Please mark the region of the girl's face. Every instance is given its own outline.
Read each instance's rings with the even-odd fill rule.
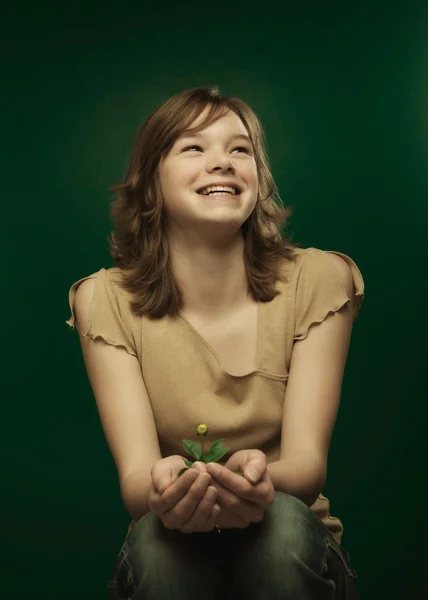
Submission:
[[[190,133],[178,139],[168,154],[161,162],[159,168],[160,185],[168,222],[181,228],[194,227],[210,224],[210,232],[215,224],[222,224],[230,231],[238,230],[254,209],[258,194],[258,181],[257,168],[253,149],[246,128],[236,113],[230,111],[209,126],[195,134]],[[192,126],[197,126],[204,114]]]

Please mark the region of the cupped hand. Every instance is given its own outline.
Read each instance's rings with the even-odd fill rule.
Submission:
[[[203,463],[194,463],[194,467],[190,468],[179,477],[178,474],[185,466],[184,458],[178,455],[173,455],[157,461],[152,468],[152,483],[148,501],[150,510],[158,516],[167,529],[175,529],[185,533],[213,531],[219,511],[219,507],[215,505],[217,494],[216,488],[211,485],[212,480]]]
[[[275,492],[267,467],[267,462],[265,454],[259,450],[253,450],[240,450],[233,454],[224,466],[214,463],[209,463],[206,467],[207,472],[212,476],[212,484],[218,491],[217,502],[221,509],[216,521],[217,526],[221,529],[232,528],[245,528],[252,522],[256,523],[261,521],[267,508],[274,502]],[[236,471],[241,471],[245,476],[238,475]]]

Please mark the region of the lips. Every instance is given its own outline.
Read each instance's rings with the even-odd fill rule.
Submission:
[[[199,188],[197,191],[198,194],[208,196],[213,196],[220,195],[225,196],[230,195],[231,197],[235,197],[241,193],[241,190],[239,186],[233,182],[215,182]]]

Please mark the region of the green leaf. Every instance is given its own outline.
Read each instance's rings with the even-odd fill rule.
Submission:
[[[202,454],[202,450],[200,446],[195,442],[191,440],[185,440],[187,439],[183,440],[183,446],[186,452],[189,454],[198,461],[201,460]]]
[[[185,472],[189,469],[186,467],[185,467],[183,468],[179,471],[178,476],[179,477]]]
[[[185,464],[190,468],[191,466],[192,468],[193,462],[186,459],[184,459],[185,460]]]
[[[216,462],[222,458],[229,450],[229,448],[225,448],[222,444],[222,440],[220,439],[213,442],[209,451],[206,455],[203,456],[201,460],[206,463],[212,462]]]

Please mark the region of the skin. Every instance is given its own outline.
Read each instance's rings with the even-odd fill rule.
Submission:
[[[156,425],[138,359],[123,349],[92,339],[90,335],[80,335],[84,360],[108,442],[118,469],[125,506],[136,521],[151,510],[172,528],[193,531],[213,520],[214,500],[208,501],[206,496],[210,490],[216,492],[221,511],[216,522],[221,528],[242,527],[245,502],[251,502],[263,509],[272,499],[272,481],[275,490],[294,495],[311,507],[322,489],[326,478],[328,450],[339,406],[341,386],[355,312],[355,302],[350,302],[315,327],[311,327],[306,336],[294,343],[284,401],[280,458],[266,467],[266,456],[258,450],[243,450],[235,453],[224,466],[199,464],[178,479],[178,473],[184,466],[183,456],[161,458]],[[235,148],[230,136],[244,126],[232,115],[227,115],[228,121],[219,120],[204,131],[200,148],[174,147],[159,167],[168,219],[168,235],[174,272],[182,287],[185,311],[193,310],[204,324],[210,317],[217,326],[222,315],[246,301],[246,280],[242,253],[243,239],[238,225],[250,215],[257,197],[257,172],[254,156]],[[80,331],[89,331],[95,279],[89,278],[78,287],[75,299],[76,328]],[[227,198],[208,199],[196,194],[196,188],[222,178],[235,178],[244,192],[231,203]],[[331,255],[330,259],[341,276],[348,298],[352,298],[354,290],[353,276],[348,264],[338,256]],[[250,465],[259,466],[261,479],[258,484],[251,476]],[[253,488],[242,488],[243,478],[235,474],[239,469]],[[205,510],[199,510],[203,498]]]
[[[266,457],[260,450],[241,450],[233,454],[224,467],[213,462],[207,465],[198,461],[179,478],[177,474],[183,465],[183,458],[177,455],[167,457],[156,462],[152,470],[152,486],[149,497],[149,509],[159,517],[168,529],[178,529],[184,533],[211,531],[215,525],[223,529],[232,528],[246,528],[251,522],[256,523],[262,521],[265,511],[274,499],[274,488],[266,464]],[[236,469],[243,469],[244,477],[236,474]]]
[[[164,207],[167,217],[167,235],[173,272],[181,286],[185,309],[211,320],[247,300],[247,286],[243,255],[243,239],[241,226],[251,214],[257,201],[258,189],[257,167],[251,143],[244,139],[233,139],[234,135],[248,135],[243,123],[235,113],[230,112],[200,132],[200,137],[189,137],[178,140],[159,166],[159,175]],[[226,197],[207,197],[195,193],[200,187],[219,181],[234,181],[243,191],[236,200]],[[203,115],[193,123],[198,126]]]
[[[173,272],[183,291],[184,309],[208,320],[218,319],[228,311],[248,301],[247,283],[243,257],[243,239],[241,226],[251,214],[257,201],[258,191],[257,167],[253,149],[245,126],[235,113],[229,112],[195,135],[179,138],[159,166],[159,177],[164,207],[167,217],[167,235]],[[177,480],[170,477],[168,486],[162,493],[154,487],[151,498],[151,506],[169,528],[176,527],[178,522],[181,531],[203,531],[213,527],[213,513],[220,528],[242,527],[262,519],[265,510],[274,499],[274,490],[266,465],[266,456],[258,450],[241,450],[233,455],[225,466],[197,463],[194,468],[200,473],[195,481],[189,471]],[[233,182],[241,188],[238,197],[198,195],[197,190],[217,182]],[[216,491],[209,504],[204,491]],[[163,475],[158,466],[155,476],[157,482]],[[203,113],[192,125],[197,127],[203,118]],[[235,474],[238,469],[244,472],[244,477]],[[256,472],[251,477],[251,466]],[[205,510],[198,509],[204,503]]]

